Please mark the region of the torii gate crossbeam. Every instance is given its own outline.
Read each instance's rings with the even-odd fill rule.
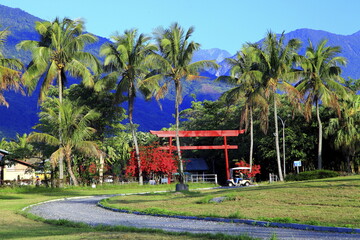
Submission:
[[[234,145],[227,145],[227,137],[234,137],[245,132],[245,130],[198,130],[194,131],[179,131],[178,133],[179,137],[224,137],[224,144],[216,146],[180,146],[180,150],[188,150],[211,149],[224,149],[225,156],[226,172],[226,176],[228,180],[230,177],[229,165],[228,156],[228,149],[238,149],[238,146]],[[151,129],[150,133],[155,135],[159,137],[169,137],[169,147],[160,147],[163,149],[173,151],[177,148],[172,145],[172,138],[176,136],[176,131],[152,131]]]

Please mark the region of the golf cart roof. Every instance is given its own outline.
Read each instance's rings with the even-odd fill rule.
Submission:
[[[252,168],[248,167],[237,167],[229,169],[232,171],[235,170],[249,170]]]

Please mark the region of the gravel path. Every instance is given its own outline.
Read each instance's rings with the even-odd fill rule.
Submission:
[[[348,234],[321,232],[279,228],[263,227],[255,226],[244,224],[214,222],[210,221],[181,219],[132,214],[110,211],[97,206],[97,202],[104,198],[108,198],[110,196],[96,196],[94,197],[62,200],[49,202],[33,206],[28,211],[46,219],[65,219],[77,222],[82,222],[93,225],[119,225],[143,228],[151,228],[162,229],[166,231],[181,232],[206,233],[222,233],[234,235],[246,234],[253,237],[264,239],[269,239],[275,233],[279,239],[303,240],[320,239],[340,239],[344,240],[349,239],[360,239],[360,234]]]

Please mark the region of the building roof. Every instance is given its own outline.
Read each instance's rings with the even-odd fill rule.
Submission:
[[[7,155],[9,154],[9,152],[5,150],[1,149],[0,150],[0,154]]]
[[[186,167],[186,171],[205,171],[209,170],[208,164],[206,163],[205,159],[201,158],[187,158],[185,159]]]

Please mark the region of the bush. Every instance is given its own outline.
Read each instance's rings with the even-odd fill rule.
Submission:
[[[339,173],[334,171],[328,170],[316,170],[314,171],[308,171],[302,172],[296,175],[287,175],[285,179],[287,181],[301,181],[306,180],[319,179],[335,177],[339,176]]]

